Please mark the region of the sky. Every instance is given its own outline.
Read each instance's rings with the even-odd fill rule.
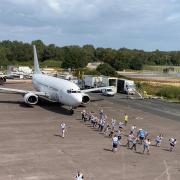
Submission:
[[[26,42],[31,42],[32,40],[41,39],[46,44],[55,44],[59,46],[74,45],[78,45],[82,46],[86,44],[91,44],[96,47],[113,48],[118,49],[124,47],[132,49],[141,49],[146,51],[150,51],[158,49],[167,51],[174,50],[180,50],[180,0],[0,0],[0,41],[5,40],[16,40]]]

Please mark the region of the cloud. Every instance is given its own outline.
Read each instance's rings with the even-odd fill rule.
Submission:
[[[174,21],[179,21],[180,19],[180,13],[172,13],[174,14],[170,14],[167,18],[167,21],[173,22]]]
[[[107,0],[27,0],[1,0],[0,9],[0,20],[1,24],[0,29],[0,39],[12,39],[30,41],[35,38],[43,40],[48,43],[55,43],[59,45],[76,44],[82,45],[87,43],[91,43],[97,46],[119,48],[125,46],[129,48],[137,48],[150,50],[153,49],[166,49],[179,48],[178,44],[176,39],[180,37],[179,33],[180,23],[179,19],[180,15],[179,11],[180,7],[180,2],[176,0],[115,0],[111,1]]]

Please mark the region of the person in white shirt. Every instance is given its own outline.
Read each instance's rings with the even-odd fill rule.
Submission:
[[[105,115],[103,109],[101,109],[99,113],[99,119],[102,119]]]
[[[84,180],[84,175],[79,171],[78,171],[76,176],[75,179],[76,180]]]
[[[156,146],[160,146],[163,138],[163,135],[161,134],[157,136],[155,140],[156,144]]]
[[[144,143],[143,153],[143,155],[146,149],[147,149],[147,153],[149,154],[149,148],[151,143],[150,139],[146,139],[142,142]]]
[[[119,142],[118,139],[119,138],[115,135],[112,139],[112,147],[113,145],[112,151],[115,152],[117,151],[117,147]]]
[[[177,142],[175,138],[171,138],[169,139],[170,147],[169,151],[171,152],[174,148]]]
[[[116,123],[116,119],[112,118],[111,122],[112,128],[115,127]]]
[[[103,118],[99,120],[98,129],[100,131],[101,131],[101,127],[103,123]]]
[[[124,123],[120,121],[119,124],[119,129],[123,130],[124,128]]]
[[[134,138],[132,142],[132,146],[130,148],[132,151],[134,149],[136,153],[136,146],[139,140],[137,136],[136,138]]]
[[[102,132],[104,128],[106,122],[105,119],[103,119],[100,124],[100,132]]]
[[[134,135],[136,130],[136,125],[134,125],[131,127],[131,131]]]
[[[110,130],[110,126],[108,122],[107,121],[106,126],[104,132],[105,135],[109,135],[108,134]]]
[[[85,120],[86,110],[85,109],[81,112],[82,118],[83,122]]]
[[[62,135],[63,139],[65,135],[66,125],[63,121],[60,126],[61,131]]]
[[[120,141],[122,137],[121,136],[121,132],[122,131],[118,130],[116,132],[117,139],[118,138],[119,143],[120,145]]]
[[[130,143],[133,143],[133,141],[135,138],[133,134],[133,132],[130,132],[129,136],[128,134],[127,142],[126,146],[129,148],[130,147]]]

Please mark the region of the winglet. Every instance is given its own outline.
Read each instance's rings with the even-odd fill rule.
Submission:
[[[33,45],[34,59],[34,74],[41,74],[40,68],[39,67],[38,59],[36,50],[36,46],[34,45]]]

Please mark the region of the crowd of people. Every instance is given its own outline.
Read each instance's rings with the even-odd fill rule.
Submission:
[[[124,116],[124,120],[118,122],[113,116],[111,120],[110,120],[104,112],[102,108],[97,116],[95,116],[93,112],[88,112],[84,109],[81,113],[81,118],[84,123],[89,123],[101,133],[105,136],[111,137],[112,141],[112,152],[116,152],[118,148],[118,146],[122,145],[121,142],[122,138],[127,138],[127,140],[126,144],[124,144],[128,149],[133,150],[137,153],[137,146],[141,146],[142,152],[140,153],[144,154],[146,152],[148,155],[150,152],[151,138],[149,137],[149,133],[143,129],[141,128],[137,128],[136,125],[132,125],[131,127],[127,126],[129,119],[128,115],[125,112]],[[154,140],[154,146],[158,146],[157,147],[161,146],[161,144],[163,139],[163,135],[161,132]],[[173,151],[177,142],[176,138],[173,137],[169,139],[169,152]],[[63,138],[65,137],[66,129],[66,124],[62,121],[60,125],[61,137]],[[82,172],[78,171],[75,178],[77,180],[83,180],[84,176]]]
[[[141,145],[143,147],[142,149],[142,153],[143,155],[146,151],[148,155],[150,152],[151,139],[148,132],[141,128],[137,129],[136,125],[132,125],[130,129],[129,130],[127,126],[129,117],[125,112],[124,116],[124,120],[118,122],[113,116],[111,120],[109,120],[107,116],[104,112],[102,108],[97,116],[95,116],[92,112],[88,112],[85,110],[82,111],[81,114],[82,121],[85,123],[88,122],[92,125],[93,128],[97,128],[99,132],[100,132],[106,136],[108,136],[113,139],[112,140],[112,151],[116,153],[118,146],[122,144],[121,143],[122,136],[123,134],[123,138],[127,136],[127,143],[124,145],[131,150],[137,151],[137,145]],[[163,139],[163,135],[161,132],[154,140],[154,145],[158,147],[160,146]],[[173,137],[169,139],[169,145],[170,143],[169,151],[173,151],[177,142],[175,137]]]

